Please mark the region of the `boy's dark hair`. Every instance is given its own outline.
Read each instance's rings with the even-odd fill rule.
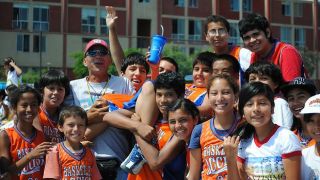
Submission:
[[[266,17],[256,13],[250,13],[244,18],[239,21],[238,25],[241,38],[243,38],[243,35],[249,31],[256,29],[259,30],[263,31],[266,37],[268,37],[267,35],[267,31],[268,27],[270,30],[270,25]],[[271,33],[270,31],[269,41],[272,42],[273,42],[273,38]]]
[[[238,74],[240,70],[240,65],[238,61],[234,56],[227,54],[218,54],[214,55],[216,56],[213,61],[212,64],[212,66],[214,62],[223,60],[226,61],[230,62],[232,65],[232,69],[234,73]]]
[[[177,60],[172,59],[174,58],[169,57],[165,56],[167,57],[161,57],[160,61],[166,61],[174,65],[177,73],[179,72],[179,67],[176,61]]]
[[[238,94],[239,90],[239,87],[232,77],[226,74],[216,74],[218,75],[214,75],[208,80],[207,89],[207,94],[209,94],[210,89],[214,80],[219,79],[225,79],[228,83],[232,90],[234,94]]]
[[[14,62],[15,63],[14,59],[11,57],[7,57],[3,60],[4,64],[5,65],[10,66],[9,70],[12,71],[15,69],[10,65],[10,62]]]
[[[259,61],[250,65],[248,69],[246,70],[245,75],[245,79],[248,83],[250,74],[254,74],[263,75],[270,77],[274,83],[278,85],[279,86],[275,89],[275,93],[278,93],[280,89],[280,88],[284,83],[284,81],[280,70],[277,66],[273,64],[268,62],[263,62]]]
[[[226,18],[222,16],[218,15],[212,15],[208,16],[205,22],[204,31],[205,34],[207,34],[208,28],[208,24],[212,22],[217,23],[219,22],[223,24],[225,27],[228,33],[229,33],[230,29],[230,25]]]
[[[271,104],[271,108],[274,108],[275,104],[274,103],[274,94],[270,87],[267,85],[263,83],[259,82],[251,82],[253,83],[248,83],[244,86],[242,88],[240,91],[239,96],[239,101],[238,105],[239,113],[241,117],[244,115],[244,108],[246,103],[253,97],[257,95],[262,95],[266,97],[268,97],[267,98]],[[250,137],[253,133],[254,131],[254,127],[248,123],[240,128],[244,128],[244,129],[240,131],[243,131],[243,134],[241,135],[241,139],[246,139]],[[240,132],[239,128],[237,131]]]
[[[53,69],[50,69],[48,72],[44,73],[40,79],[38,84],[35,84],[35,86],[38,86],[40,92],[43,93],[44,93],[44,89],[46,86],[54,84],[62,87],[65,89],[65,97],[67,97],[69,95],[70,91],[70,83],[69,79],[62,71]]]
[[[193,62],[193,66],[191,67],[195,68],[193,67],[198,64],[202,64],[208,66],[212,71],[212,63],[214,60],[216,56],[217,55],[213,53],[208,51],[204,51],[206,52],[202,52],[197,55]]]
[[[146,70],[146,74],[148,74],[150,68],[147,62],[146,63],[145,57],[140,53],[135,52],[131,53],[126,57],[121,66],[121,70],[124,74],[126,70],[129,65],[133,65],[135,64],[144,66],[144,67]]]
[[[24,85],[21,85],[12,91],[12,92],[9,96],[9,100],[11,104],[11,106],[15,109],[17,108],[17,104],[19,101],[22,95],[22,94],[26,93],[30,93],[34,94],[35,98],[37,101],[38,105],[40,105],[41,101],[41,96],[37,90],[29,86],[22,84]]]
[[[155,81],[154,84],[155,93],[157,90],[158,89],[174,89],[174,90],[179,98],[182,97],[180,98],[184,97],[185,89],[185,81],[183,77],[179,74],[175,72],[168,72],[160,74],[159,75]]]
[[[168,112],[173,112],[179,109],[184,110],[182,111],[186,112],[194,118],[198,118],[199,121],[200,119],[200,113],[198,109],[194,103],[188,99],[184,98],[180,98],[176,100],[175,104],[168,109]]]
[[[64,123],[66,118],[73,117],[71,116],[76,116],[80,117],[80,118],[85,120],[85,124],[87,127],[88,122],[88,118],[86,113],[81,107],[72,105],[74,106],[66,106],[60,111],[58,123],[59,126],[63,126]]]

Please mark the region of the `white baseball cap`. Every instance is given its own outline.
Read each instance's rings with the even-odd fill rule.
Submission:
[[[315,95],[309,98],[306,102],[304,107],[301,111],[300,114],[305,114],[316,113],[320,113],[320,94],[316,94],[318,95]]]

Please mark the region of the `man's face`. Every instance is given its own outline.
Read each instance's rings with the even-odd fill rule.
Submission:
[[[95,45],[88,50],[83,61],[84,67],[85,65],[88,69],[90,73],[106,73],[108,69],[109,66],[111,65],[112,61],[110,54],[110,51],[104,47],[100,45]]]
[[[128,78],[130,80],[136,91],[138,91],[143,84],[147,78],[147,72],[146,68],[142,65],[138,64],[132,64],[127,67],[124,73],[124,76]]]
[[[208,30],[206,33],[206,39],[213,47],[214,48],[222,48],[227,46],[228,44],[229,35],[227,30],[223,23],[219,22],[210,22],[208,25]]]
[[[168,108],[172,106],[174,102],[179,98],[174,90],[174,89],[156,89],[156,103],[158,107],[158,108],[163,115],[165,117],[166,117]]]
[[[266,36],[266,34],[261,30],[256,29],[249,31],[243,35],[243,40],[245,47],[254,52],[260,55],[264,55],[268,50],[269,46],[271,45],[268,38],[267,36],[271,36],[270,35],[270,31],[268,28],[267,31],[268,35]]]

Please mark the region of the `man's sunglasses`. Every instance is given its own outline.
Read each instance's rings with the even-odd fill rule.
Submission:
[[[107,50],[89,50],[91,51],[87,51],[86,56],[94,57],[98,55],[101,56],[111,55],[109,54],[111,53]]]

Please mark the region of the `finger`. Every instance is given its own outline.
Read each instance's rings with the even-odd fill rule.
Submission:
[[[235,143],[238,145],[240,142],[240,136],[237,136]]]

